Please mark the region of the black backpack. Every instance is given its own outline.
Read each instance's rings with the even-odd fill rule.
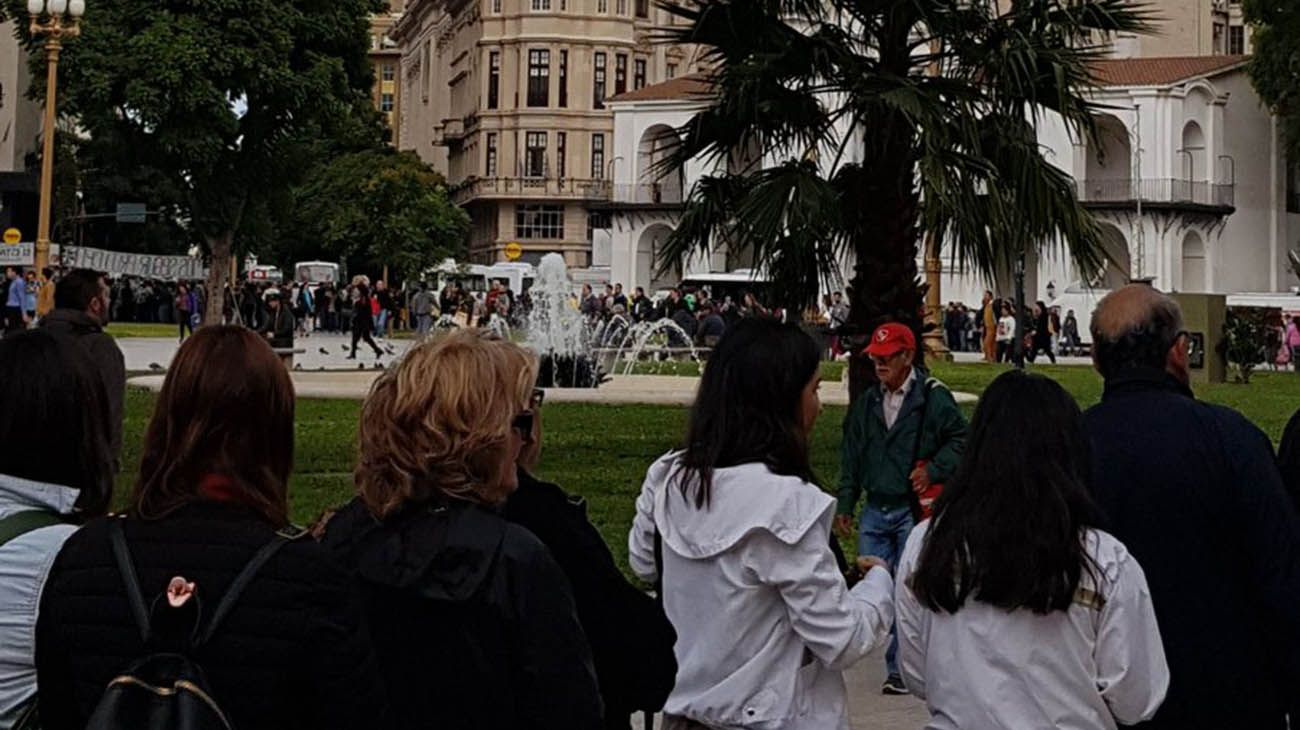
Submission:
[[[87,730],[232,730],[232,723],[209,689],[203,670],[191,657],[211,639],[258,571],[291,537],[278,533],[269,543],[258,550],[232,582],[206,623],[202,623],[202,610],[195,593],[195,618],[186,653],[162,652],[152,653],[135,662],[124,672],[110,681],[87,725]],[[113,554],[124,583],[128,602],[146,647],[151,647],[153,637],[153,611],[161,602],[165,610],[170,608],[163,593],[157,596],[152,604],[147,604],[142,593],[120,520],[115,518],[108,525]]]

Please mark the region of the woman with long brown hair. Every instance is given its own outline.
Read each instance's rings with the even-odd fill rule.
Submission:
[[[376,382],[362,410],[359,433],[360,455],[355,477],[359,496],[330,520],[324,540],[354,567],[398,728],[552,729],[591,730],[602,727],[601,704],[589,650],[565,576],[543,544],[532,533],[505,520],[496,510],[518,486],[516,462],[533,429],[532,394],[537,371],[533,356],[512,343],[464,330],[418,345]]]
[[[383,707],[374,661],[346,575],[321,547],[288,526],[287,487],[293,461],[294,393],[286,370],[264,340],[242,327],[216,326],[199,330],[181,348],[168,373],[146,435],[141,468],[127,517],[94,521],[68,540],[54,567],[43,598],[37,630],[37,663],[41,721],[46,730],[83,729],[111,683],[118,687],[135,662],[160,652],[180,654],[201,668],[212,700],[239,730],[292,727],[347,728],[380,726]],[[240,573],[266,551],[269,555],[244,586],[232,608],[216,626],[214,612]],[[175,696],[175,687],[155,687],[159,697]]]

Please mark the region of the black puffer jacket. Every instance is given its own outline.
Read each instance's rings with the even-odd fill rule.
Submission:
[[[601,727],[601,704],[588,645],[579,624],[567,580],[545,547],[529,532],[484,509],[466,504],[413,507],[381,524],[356,499],[330,519],[324,543],[346,558],[356,572],[377,653],[397,724],[402,728],[455,728],[459,730],[592,730]]]
[[[290,542],[263,566],[209,644],[192,656],[204,671],[215,698],[238,730],[301,728],[387,728],[378,669],[347,576],[328,552],[308,538]],[[146,650],[132,619],[110,545],[106,519],[88,524],[66,541],[45,587],[38,621],[36,657],[41,720],[45,730],[82,730],[110,680],[137,660],[160,649],[177,648],[180,641],[161,639],[157,648]],[[212,612],[228,585],[257,550],[272,539],[275,530],[245,509],[213,503],[195,503],[160,521],[125,520],[124,528],[146,601],[163,592],[171,578],[178,575],[196,583],[201,606]]]
[[[590,643],[605,707],[607,728],[625,730],[630,727],[630,715],[637,711],[659,711],[673,688],[677,670],[674,648],[676,634],[659,603],[628,582],[619,570],[606,543],[588,519],[584,502],[569,497],[558,485],[542,482],[520,469],[519,486],[506,503],[503,514],[507,519],[530,530],[548,547],[571,583],[581,624]]]

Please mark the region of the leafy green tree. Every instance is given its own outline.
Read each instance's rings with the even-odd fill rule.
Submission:
[[[395,152],[386,149],[359,152],[341,156],[314,168],[302,185],[294,189],[294,210],[293,241],[300,252],[323,252],[332,260],[361,258],[377,268],[386,264],[401,277],[417,276],[447,258],[462,254],[469,229],[469,217],[450,201],[445,179],[411,152]]]
[[[734,249],[749,249],[774,279],[783,302],[799,311],[817,294],[819,282],[840,278],[839,261],[851,258],[849,330],[861,334],[890,319],[921,327],[925,289],[917,274],[918,243],[923,233],[943,237],[961,266],[989,276],[1007,271],[1028,251],[1061,244],[1081,266],[1095,267],[1100,259],[1101,233],[1093,217],[1078,203],[1073,180],[1045,159],[1033,124],[1049,112],[1060,116],[1075,135],[1093,134],[1095,105],[1088,101],[1089,63],[1102,54],[1096,41],[1107,33],[1143,30],[1147,11],[1127,0],[1010,0],[1006,2],[954,2],[950,0],[702,0],[691,6],[669,8],[686,22],[666,33],[669,41],[703,46],[716,94],[682,130],[682,140],[663,165],[666,172],[699,155],[721,160],[723,171],[700,179],[660,264],[666,267],[687,253],[723,243]],[[850,372],[855,394],[873,377],[868,363],[855,356]]]
[[[378,138],[379,127],[366,97],[374,79],[368,61],[368,16],[383,4],[374,0],[223,0],[219,2],[190,2],[182,0],[117,0],[90,4],[80,37],[65,48],[60,97],[62,113],[73,118],[95,144],[108,145],[134,158],[134,167],[178,187],[181,217],[187,228],[203,241],[211,257],[206,320],[220,321],[225,283],[236,251],[266,243],[257,237],[241,238],[243,231],[266,233],[277,200],[281,201],[303,167],[303,159],[321,137],[346,125],[351,134]],[[11,17],[26,17],[20,0],[5,0]]]
[[[1292,157],[1300,156],[1300,6],[1293,2],[1277,2],[1273,0],[1243,0],[1243,15],[1251,25],[1253,52],[1249,67],[1249,71],[1254,87],[1264,101],[1280,115],[1288,148]]]

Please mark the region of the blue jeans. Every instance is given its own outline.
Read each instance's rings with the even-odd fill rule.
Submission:
[[[888,564],[891,574],[896,576],[899,562],[908,537],[915,525],[910,506],[883,509],[869,505],[864,507],[861,515],[858,548],[858,555],[880,558]],[[896,624],[891,626],[890,643],[886,653],[887,674],[898,675],[897,655],[898,645]]]
[[[376,335],[382,338],[387,337],[388,333],[387,329],[389,317],[389,312],[385,309],[381,309],[375,324]]]

